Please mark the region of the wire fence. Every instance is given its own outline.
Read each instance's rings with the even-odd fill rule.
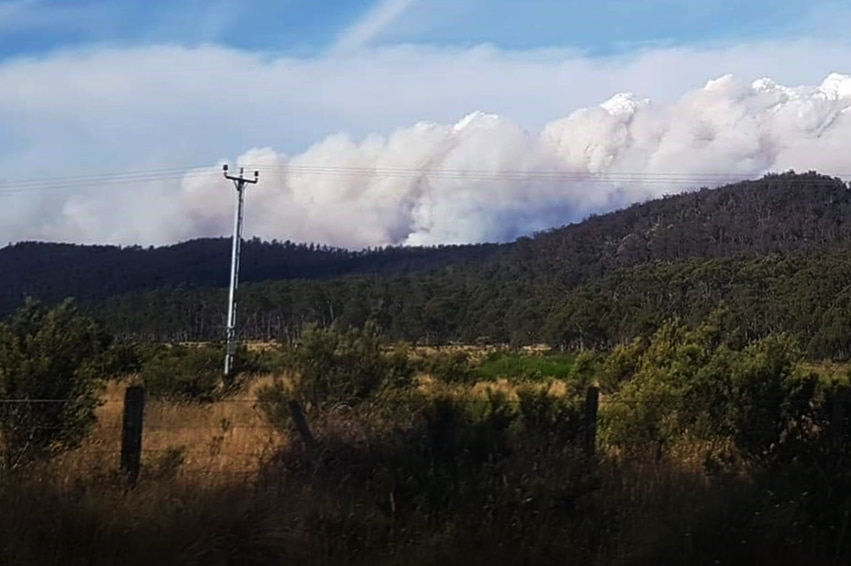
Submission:
[[[289,407],[290,430],[272,424],[262,402],[255,398],[225,398],[207,404],[177,403],[155,400],[146,403],[143,392],[135,397],[129,394],[136,388],[127,388],[124,400],[113,399],[99,407],[98,423],[83,441],[67,458],[81,465],[93,462],[120,467],[135,477],[143,469],[153,474],[208,475],[247,477],[253,475],[294,441],[307,446],[317,445],[310,429],[317,424],[323,432],[336,417],[338,425],[367,436],[374,430],[370,412],[359,413],[346,404],[338,404],[335,411],[326,412],[323,419],[309,423],[298,405]],[[598,410],[609,417],[617,416],[620,409],[667,411],[677,409],[663,398],[640,400],[601,395],[596,388],[590,388],[584,398],[578,397],[565,418],[574,418],[566,424],[574,427],[578,444],[584,446],[586,452],[593,454],[597,445]],[[746,408],[754,413],[791,411],[799,415],[814,415],[820,426],[844,431],[848,424],[849,400],[844,396],[828,399],[798,399],[767,395],[750,401]],[[10,417],[20,425],[20,431],[32,438],[61,434],[67,430],[63,423],[45,417],[44,407],[53,405],[60,410],[74,401],[65,399],[0,399],[0,416]],[[460,407],[466,404],[486,409],[501,406],[522,412],[524,400],[513,397],[490,398],[486,397],[453,399]],[[745,426],[748,434],[777,433],[778,423],[757,420]],[[435,426],[455,427],[451,420]]]

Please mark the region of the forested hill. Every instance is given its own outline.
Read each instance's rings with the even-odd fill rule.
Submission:
[[[523,238],[513,246],[510,262],[530,273],[557,272],[561,281],[574,284],[592,280],[614,269],[661,261],[738,256],[757,257],[776,252],[784,253],[807,250],[827,251],[851,248],[851,189],[841,180],[811,172],[804,174],[787,173],[767,176],[759,180],[738,183],[715,189],[707,189],[658,199],[609,214],[594,216],[581,223],[548,231],[531,238]]]
[[[17,243],[0,249],[0,317],[17,307],[27,294],[52,303],[70,296],[85,304],[97,303],[111,297],[132,292],[168,288],[226,287],[229,282],[231,243],[229,238],[193,240],[165,247],[142,247],[94,246],[32,242]],[[396,247],[359,251],[354,251],[311,244],[297,244],[290,242],[264,242],[254,238],[243,243],[240,270],[240,283],[298,279],[325,279],[351,274],[402,274],[425,270],[460,262],[470,265],[490,257],[500,248],[496,245],[444,246],[430,248]]]

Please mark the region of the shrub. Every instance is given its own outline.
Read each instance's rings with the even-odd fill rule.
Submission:
[[[414,375],[414,367],[410,359],[410,351],[405,345],[385,353],[384,342],[376,326],[368,323],[364,328],[343,330],[332,328],[309,327],[304,333],[301,340],[287,356],[288,366],[297,374],[290,390],[279,383],[262,389],[258,392],[261,405],[268,419],[276,426],[282,425],[287,419],[286,402],[293,398],[305,403],[308,409],[317,409],[324,405],[342,402],[352,404],[357,404],[388,388],[400,388],[409,386]]]
[[[716,329],[711,324],[691,329],[676,321],[663,325],[644,348],[637,345],[615,351],[605,365],[612,375],[620,375],[621,385],[610,401],[605,428],[614,443],[639,449],[648,443],[663,446],[692,441],[732,440],[744,455],[761,457],[780,441],[788,424],[799,418],[794,409],[802,406],[799,391],[800,379],[795,372],[800,353],[793,341],[786,336],[770,336],[741,349],[732,349],[718,339]]]
[[[573,374],[574,382],[582,388],[586,388],[600,381],[602,366],[605,358],[601,353],[591,350],[582,350],[576,357],[574,361]]]
[[[524,433],[549,435],[557,439],[566,440],[576,440],[583,430],[584,422],[583,407],[578,396],[568,396],[558,397],[539,387],[526,387],[517,388],[518,404],[517,402],[518,419]]]
[[[152,347],[134,343],[116,343],[111,345],[101,358],[99,369],[103,375],[113,377],[122,377],[134,374],[138,374],[143,368],[145,360],[152,349]]]
[[[147,391],[152,397],[179,401],[195,401],[210,402],[220,395],[231,391],[234,387],[225,387],[223,372],[225,349],[224,344],[203,345],[165,344],[153,347],[140,348],[139,353],[143,360],[140,374]],[[275,350],[265,353],[249,352],[244,345],[239,345],[235,356],[233,370],[235,374],[248,374],[267,373],[267,369],[279,367],[283,364],[283,355]]]
[[[141,375],[146,391],[150,397],[184,401],[196,400],[208,401],[213,399],[214,394],[222,379],[223,352],[218,349],[207,346],[170,345],[163,348],[144,364]]]
[[[600,386],[603,393],[610,393],[617,391],[619,387],[633,377],[638,370],[640,361],[646,347],[644,339],[638,338],[627,345],[618,345],[603,362],[599,376]]]
[[[293,369],[292,367],[293,363],[291,353],[287,349],[280,347],[250,351],[244,348],[238,349],[235,361],[237,370],[243,373],[254,375],[267,375],[272,374],[277,375],[285,373]]]
[[[287,431],[290,424],[290,414],[288,406],[288,402],[292,399],[292,393],[281,381],[277,381],[271,385],[263,386],[258,390],[257,395],[258,407],[262,412],[267,422],[275,429],[281,431]]]
[[[385,354],[384,359],[386,365],[385,376],[385,385],[395,388],[402,388],[410,386],[414,377],[416,370],[414,363],[412,361],[412,352],[409,345],[404,343],[395,346],[389,354]]]
[[[447,383],[454,383],[469,384],[475,382],[478,377],[470,361],[469,355],[463,351],[451,351],[449,352],[437,352],[426,357],[422,365],[423,370],[430,374],[434,378]]]
[[[273,465],[284,465],[291,477],[303,477],[319,490],[325,487],[337,493],[341,485],[362,494],[371,493],[386,511],[400,520],[455,521],[478,520],[481,514],[503,513],[515,519],[514,512],[534,514],[549,512],[567,501],[572,502],[596,489],[589,480],[594,468],[571,439],[579,433],[555,435],[550,425],[560,422],[569,404],[544,392],[525,409],[498,392],[477,399],[460,399],[444,395],[432,397],[409,391],[403,401],[389,405],[381,395],[335,417],[348,422],[342,426],[318,426],[321,451],[306,458],[298,443],[285,447]],[[377,420],[384,421],[379,429],[373,426]]]
[[[95,321],[81,315],[70,300],[49,310],[36,301],[28,299],[7,323],[0,324],[0,431],[6,464],[12,466],[25,461],[51,448],[68,448],[78,444],[94,424],[101,376],[97,370],[100,358],[112,339]]]

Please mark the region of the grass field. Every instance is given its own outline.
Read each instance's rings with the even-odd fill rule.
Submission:
[[[511,379],[525,379],[530,380],[548,378],[563,380],[570,377],[574,369],[574,357],[570,355],[524,355],[520,353],[497,352],[487,355],[477,367],[476,372],[481,378],[494,380],[502,378]]]
[[[244,392],[212,403],[202,404],[147,400],[146,405],[143,444],[143,469],[146,473],[179,475],[256,472],[260,464],[271,456],[286,440],[282,434],[269,425],[256,406],[256,389],[272,381],[269,377],[254,380]],[[70,470],[83,470],[94,465],[101,468],[115,467],[119,460],[121,441],[124,393],[129,381],[113,381],[108,384],[97,412],[97,425],[81,447],[63,456],[62,460]]]
[[[592,566],[726,564],[841,564],[821,532],[797,530],[793,508],[771,500],[732,459],[724,473],[706,467],[706,454],[730,452],[730,445],[680,447],[663,457],[651,452],[626,456],[603,448],[593,461],[541,434],[516,436],[504,452],[486,423],[502,418],[487,401],[494,392],[514,404],[519,388],[539,388],[558,398],[574,395],[572,357],[543,352],[523,354],[467,349],[476,362],[475,382],[450,384],[423,373],[412,388],[427,400],[444,396],[477,403],[482,415],[497,418],[457,429],[460,441],[476,434],[497,457],[488,455],[468,467],[469,455],[459,454],[456,465],[430,468],[416,448],[423,437],[410,436],[404,416],[414,402],[408,393],[359,406],[337,405],[310,423],[322,447],[317,454],[306,453],[297,438],[268,424],[257,404],[257,391],[288,376],[257,376],[234,394],[206,404],[149,400],[146,409],[142,472],[137,485],[130,490],[118,471],[124,389],[132,380],[112,381],[104,391],[96,428],[81,447],[51,461],[0,477],[0,563],[20,566],[137,564],[266,566],[289,563],[307,565],[464,565],[587,564]],[[818,367],[825,379],[848,375],[845,366]]]

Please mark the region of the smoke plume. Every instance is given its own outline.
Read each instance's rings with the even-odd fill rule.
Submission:
[[[314,241],[352,248],[392,244],[428,244],[503,241],[654,197],[789,170],[816,170],[841,177],[848,169],[847,154],[851,139],[851,77],[832,73],[821,85],[790,88],[763,78],[748,85],[728,75],[709,82],[703,88],[686,94],[672,105],[661,106],[631,93],[621,93],[596,107],[580,109],[532,133],[498,116],[476,112],[451,125],[422,122],[385,136],[373,135],[357,141],[344,134],[330,136],[297,155],[282,155],[269,148],[252,149],[239,157],[237,163],[261,171],[261,183],[250,188],[247,195],[246,232],[268,238]],[[190,173],[182,183],[183,237],[229,234],[234,193],[223,189],[218,168]]]

